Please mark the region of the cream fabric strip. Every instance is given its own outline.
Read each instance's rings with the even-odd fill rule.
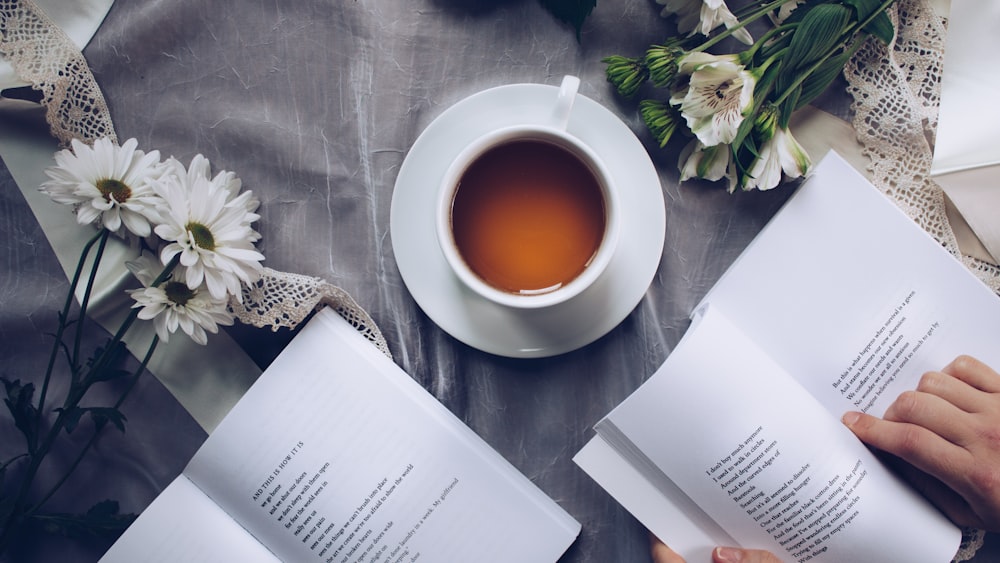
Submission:
[[[867,175],[870,162],[864,154],[853,129],[846,121],[812,106],[806,106],[792,116],[789,126],[795,137],[816,163],[830,150],[834,150],[861,173]]]
[[[941,79],[938,125],[934,142],[931,174],[944,191],[950,205],[949,213],[961,249],[964,254],[995,264],[1000,264],[1000,224],[996,221],[1000,213],[1000,131],[996,128],[1000,120],[1000,105],[980,103],[983,92],[994,92],[1000,85],[1000,74],[983,72],[982,53],[996,53],[1000,48],[1000,36],[995,32],[1000,22],[1000,5],[994,2],[980,3],[962,1],[935,8],[937,13],[947,14],[948,28],[944,66]]]
[[[260,369],[224,331],[210,337],[208,346],[200,346],[181,334],[159,345],[148,368],[164,385],[202,427],[211,432],[260,374]],[[84,243],[92,236],[93,226],[78,224],[68,208],[53,201],[37,189],[46,178],[44,169],[54,164],[53,154],[60,148],[54,139],[44,133],[42,112],[25,104],[6,102],[0,109],[0,154],[40,224],[68,277],[72,275]],[[90,317],[111,332],[115,331],[130,308],[129,297],[123,291],[131,276],[123,266],[123,260],[135,255],[120,239],[111,238],[106,253],[106,264],[115,264],[114,268],[102,268],[90,308]],[[151,323],[136,323],[125,340],[131,352],[141,356],[148,347],[154,333]]]
[[[981,243],[984,251],[979,257],[994,264],[1000,264],[1000,188],[1000,165],[975,168],[935,176],[935,180],[942,188],[949,199]],[[965,254],[976,256],[970,252],[966,252],[963,247]],[[959,243],[961,248],[962,242],[960,238]]]
[[[43,171],[54,164],[53,154],[59,149],[56,139],[65,144],[74,137],[89,142],[103,136],[116,137],[104,98],[79,48],[30,0],[0,0],[0,55],[6,56],[21,77],[43,93],[44,114],[38,105],[0,98],[0,154],[39,222],[67,275],[74,270],[84,241],[89,240],[92,227],[77,225],[67,209],[39,193],[37,188],[46,178]],[[209,433],[259,376],[260,368],[222,331],[202,347],[179,335],[160,346],[148,368]],[[294,328],[319,306],[332,306],[385,354],[390,355],[386,341],[370,316],[344,291],[317,278],[265,269],[264,278],[252,287],[244,288],[244,304],[230,303],[239,321],[259,327]],[[90,306],[91,316],[109,330],[115,331],[132,305],[123,290],[132,280],[123,263],[135,253],[120,240],[112,240],[106,255],[113,266],[101,270]],[[134,327],[127,344],[134,354],[144,352],[153,336],[152,325]],[[42,115],[49,124],[53,138],[39,133]]]
[[[898,35],[889,47],[871,39],[846,66],[844,74],[854,101],[855,116],[853,123],[864,153],[871,161],[869,172],[873,183],[896,202],[910,217],[933,236],[995,292],[1000,292],[1000,266],[962,253],[954,229],[949,221],[946,200],[943,190],[930,176],[932,157],[932,141],[937,125],[941,75],[944,53],[945,21],[927,0],[897,0],[890,9]]]

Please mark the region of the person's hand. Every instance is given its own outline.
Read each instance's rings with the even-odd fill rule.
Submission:
[[[753,550],[728,547],[717,547],[713,552],[712,557],[713,563],[780,563],[779,559],[769,552],[761,550]],[[653,535],[650,534],[653,563],[685,563],[684,559]]]
[[[886,411],[883,419],[855,412],[846,412],[842,421],[866,444],[896,456],[911,466],[902,468],[905,476],[957,525],[1000,531],[1000,374],[976,359],[961,355],[939,372],[929,372],[922,377],[916,390],[902,393]]]

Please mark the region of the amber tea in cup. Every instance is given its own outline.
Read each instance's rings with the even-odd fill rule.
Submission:
[[[455,244],[463,260],[476,275],[492,287],[516,294],[528,295],[551,292],[564,286],[579,276],[593,259],[604,237],[607,219],[603,192],[598,179],[586,164],[571,152],[553,143],[529,138],[512,140],[488,149],[472,162],[459,179],[451,208],[451,226]]]
[[[610,261],[617,239],[616,199],[610,178],[597,155],[576,138],[562,130],[542,125],[519,125],[494,131],[469,144],[447,171],[441,186],[437,226],[442,250],[456,275],[470,288],[493,302],[514,307],[535,308],[561,303],[580,293],[594,282]]]

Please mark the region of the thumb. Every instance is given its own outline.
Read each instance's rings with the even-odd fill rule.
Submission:
[[[781,563],[779,559],[771,553],[763,550],[743,549],[732,547],[717,547],[713,552],[713,563]]]

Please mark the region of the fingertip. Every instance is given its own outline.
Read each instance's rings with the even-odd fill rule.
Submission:
[[[744,551],[741,549],[730,547],[716,547],[713,553],[713,563],[741,563],[744,558]]]
[[[650,533],[651,552],[653,563],[685,563],[684,559],[655,536],[654,534]]]
[[[950,374],[955,370],[962,371],[969,369],[981,363],[978,360],[969,355],[961,354],[954,359],[941,370]]]
[[[861,419],[862,413],[854,411],[848,411],[843,415],[841,419],[843,424],[852,429]]]

